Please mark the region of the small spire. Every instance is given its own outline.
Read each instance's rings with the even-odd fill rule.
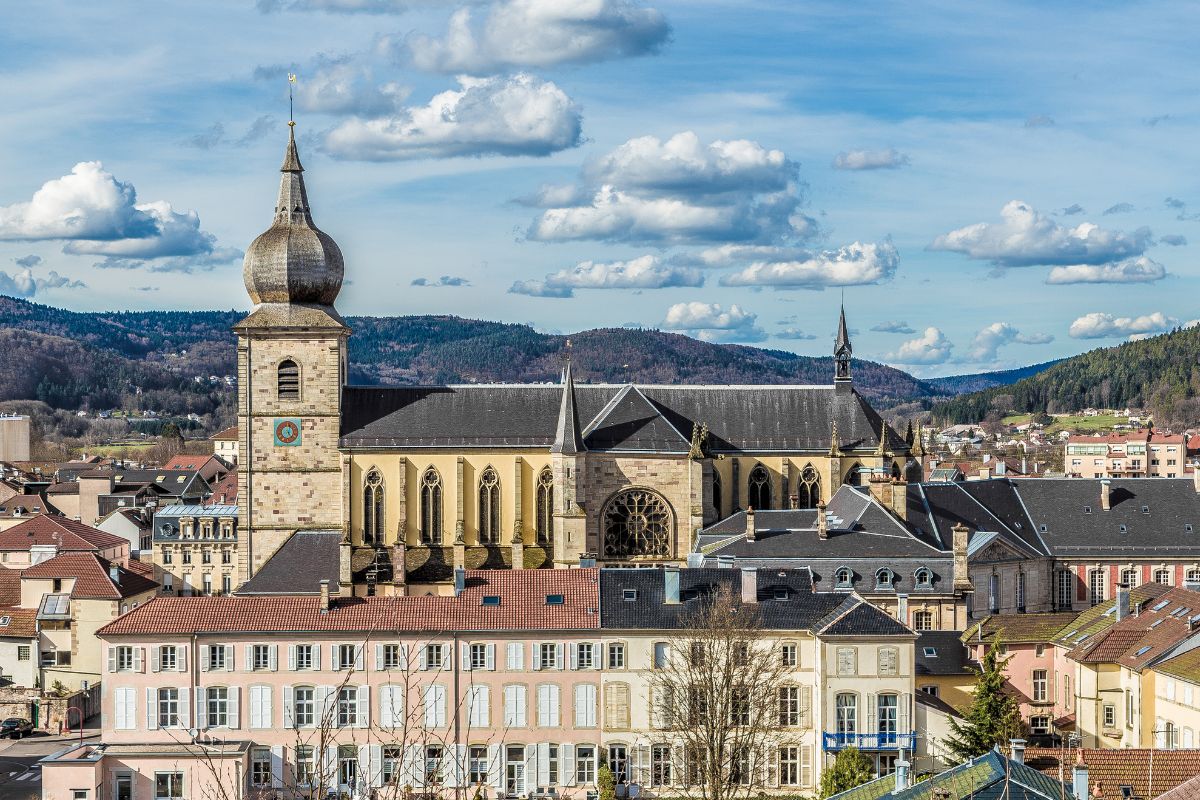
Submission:
[[[881,418],[881,422],[879,438],[879,443],[876,451],[876,455],[883,457],[887,454],[888,436],[888,427],[886,421]]]
[[[555,439],[550,452],[573,455],[586,451],[580,430],[580,426],[575,399],[575,390],[572,369],[572,363],[568,357],[563,376],[563,390],[559,416],[557,422]]]
[[[294,120],[289,120],[289,141],[287,146],[283,163],[280,170],[282,172],[302,172],[304,171],[298,156],[294,134],[295,124]]]
[[[923,442],[923,425],[919,420],[914,433],[914,440],[912,444],[912,451],[913,455],[920,457],[925,455],[925,452]]]
[[[835,384],[845,387],[851,383],[851,363],[852,347],[849,336],[843,304],[840,311],[839,323],[834,348],[835,372]]]
[[[838,428],[836,420],[834,420],[832,424],[831,435],[831,443],[829,453],[830,457],[841,457],[843,454],[840,448]]]
[[[844,353],[848,355],[852,353],[852,347],[848,332],[844,308],[844,304],[841,308],[837,335],[835,343],[835,354],[839,354]]]

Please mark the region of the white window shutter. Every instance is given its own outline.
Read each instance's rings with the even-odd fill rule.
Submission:
[[[812,686],[805,685],[801,687],[801,695],[800,699],[801,707],[800,722],[801,726],[807,728],[811,726]]]
[[[569,668],[576,671],[579,667],[578,650],[579,648],[578,643],[571,643],[569,650]]]
[[[878,731],[877,722],[877,705],[875,695],[869,693],[865,695],[866,700],[865,707],[860,717],[863,724],[862,728],[862,732],[869,733]]]
[[[602,642],[597,641],[593,645],[592,668],[598,670],[603,669],[605,665],[605,653]]]
[[[207,689],[201,687],[196,690],[195,697],[195,717],[197,729],[202,730],[208,728],[208,723],[206,701]],[[181,724],[182,722],[182,712],[181,714]]]
[[[235,646],[231,644],[229,645],[225,645],[225,671],[235,671]]]
[[[566,786],[575,786],[576,780],[575,745],[571,743],[560,744],[560,774],[562,783]]]
[[[278,671],[278,645],[273,644],[269,645],[268,656],[269,663],[268,665],[271,672]]]
[[[467,765],[468,749],[466,745],[457,745],[452,748],[454,752],[454,756],[451,775],[452,785],[457,786],[467,787]]]
[[[424,671],[428,669],[430,660],[429,643],[423,646],[421,651],[418,670]]]
[[[145,664],[145,648],[141,647],[134,647],[134,671],[139,673],[144,672]]]
[[[811,747],[805,745],[800,747],[801,764],[800,779],[802,786],[808,786],[813,784],[812,753]]]
[[[331,711],[336,711],[336,705],[337,693],[335,687],[326,685],[317,687],[317,698],[318,726],[325,725],[325,723],[331,716]]]
[[[495,664],[496,649],[494,643],[488,643],[485,647],[485,661],[487,670],[494,671],[496,667]]]
[[[409,662],[409,654],[410,646],[406,643],[401,643],[398,648],[398,668],[401,670],[407,670]]]
[[[314,645],[312,648],[312,669],[316,672],[321,670],[322,659],[321,654],[323,649],[318,645]]]
[[[284,784],[284,745],[271,746],[271,788],[282,789]]]
[[[524,643],[519,642],[509,642],[506,646],[506,669],[510,671],[519,671],[524,670]]]
[[[179,709],[180,723],[181,727],[187,728],[191,727],[190,712],[190,703],[189,699],[190,693],[188,686],[179,688]]]
[[[248,728],[253,729],[259,729],[263,728],[261,715],[262,687],[258,686],[250,686],[248,692]]]
[[[331,669],[334,671],[338,671],[342,669],[342,665],[340,662],[340,647],[336,644],[330,645],[331,659]]]
[[[244,668],[248,670],[254,668],[253,653],[254,644],[246,644],[244,647]]]
[[[117,649],[114,647],[106,647],[107,654],[108,672],[113,673],[117,672]]]
[[[398,711],[401,711],[400,692],[400,687],[393,685],[383,685],[380,692],[380,724],[383,728],[390,729],[397,727]]]
[[[437,727],[443,727],[446,725],[446,687],[437,684],[436,691]]]
[[[361,728],[367,728],[369,724],[370,694],[370,689],[369,685],[359,685],[356,700],[356,727]]]
[[[177,668],[179,672],[188,672],[188,658],[190,647],[185,645],[183,646],[177,646],[176,650],[177,658]]]
[[[159,647],[152,647],[150,651],[150,658],[151,664],[150,666],[151,672],[159,672],[160,666],[160,658],[159,660],[160,651]]]
[[[541,644],[536,642],[533,645],[533,663],[532,668],[536,671],[542,669],[541,656]]]
[[[147,728],[151,730],[157,729],[158,715],[158,704],[157,689],[148,686],[145,693],[146,697],[147,723]]]
[[[229,687],[228,702],[228,727],[232,729],[240,728],[240,687]]]
[[[460,668],[464,671],[470,671],[472,667],[470,655],[471,645],[467,643],[461,643],[461,653]]]
[[[272,687],[268,686],[260,686],[261,694],[261,718],[263,727],[268,729],[273,728],[274,724],[273,707],[273,698]]]
[[[553,668],[557,670],[562,670],[564,665],[564,646],[561,642],[555,644],[555,661]]]
[[[436,696],[436,685],[430,685],[426,687],[424,694],[424,724],[426,728],[432,728],[437,727]]]
[[[561,724],[561,710],[561,693],[559,685],[552,685],[549,687],[550,709],[550,725],[558,728]]]
[[[452,668],[453,660],[453,646],[442,646],[442,670],[449,670]]]
[[[383,763],[382,754],[382,745],[369,745],[370,749],[370,758],[371,770],[368,774],[368,778],[367,785],[372,788],[380,787],[383,785],[382,778]]]
[[[355,669],[360,672],[365,670],[365,644],[360,644],[355,646]]]
[[[295,727],[294,712],[294,694],[293,687],[289,685],[282,686],[283,708],[283,725],[284,729],[290,729]]]
[[[502,744],[492,744],[487,746],[487,761],[488,781],[496,792],[502,792],[504,787],[504,768],[503,759],[504,749]]]
[[[297,657],[296,645],[292,644],[287,646],[287,667],[289,671],[296,671]]]
[[[376,643],[374,647],[375,657],[375,671],[383,671],[385,668],[384,645],[381,643]]]
[[[536,687],[536,726],[543,727],[548,725],[548,686],[544,685],[540,685]]]
[[[537,786],[547,786],[550,780],[549,767],[549,743],[539,743],[537,746]]]
[[[200,671],[207,672],[209,668],[210,658],[210,645],[201,645],[199,653],[200,663]]]
[[[525,769],[524,771],[525,783],[523,794],[532,792],[536,785],[538,760],[537,755],[537,746],[532,744],[525,747]]]

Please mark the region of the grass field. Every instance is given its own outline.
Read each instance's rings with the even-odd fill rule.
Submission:
[[[134,442],[112,444],[99,446],[85,446],[76,448],[75,455],[79,455],[85,452],[90,455],[113,456],[119,454],[152,448],[158,442],[152,441],[132,441]]]
[[[1046,433],[1054,434],[1064,430],[1087,433],[1110,431],[1118,424],[1128,424],[1128,418],[1111,415],[1085,416],[1054,417],[1052,423],[1046,427]],[[1018,425],[1030,422],[1032,414],[1013,414],[1003,418],[1003,422],[1008,425]]]

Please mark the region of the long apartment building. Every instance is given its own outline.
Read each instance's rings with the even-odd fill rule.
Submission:
[[[702,599],[721,589],[757,612],[766,635],[757,642],[786,665],[788,678],[780,689],[779,743],[744,778],[788,795],[813,791],[826,757],[851,744],[863,748],[886,773],[902,750],[913,749],[913,632],[852,593],[816,593],[805,570],[667,569],[458,571],[454,595],[347,597],[314,596],[157,598],[100,630],[106,651],[102,739],[44,761],[44,797],[102,798],[115,797],[198,798],[218,783],[249,799],[317,786],[355,797],[399,797],[406,786],[425,794],[460,797],[484,788],[489,797],[594,796],[600,763],[608,763],[619,782],[639,784],[648,797],[675,792],[689,780],[679,728],[686,720],[651,707],[653,675],[669,663]]]
[[[1185,476],[1186,444],[1183,434],[1163,434],[1147,429],[1124,434],[1092,435],[1072,435],[1065,444],[1064,470],[1068,476],[1090,478],[1179,477]]]

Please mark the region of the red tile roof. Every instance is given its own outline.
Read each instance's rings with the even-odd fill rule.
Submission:
[[[1178,786],[1159,796],[1157,800],[1200,800],[1200,773],[1194,777],[1184,782]]]
[[[238,428],[236,425],[218,432],[209,437],[212,440],[231,440],[236,441],[238,438]]]
[[[0,551],[27,551],[32,545],[57,545],[61,551],[71,551],[103,549],[129,544],[126,539],[64,517],[43,514],[31,518],[27,521],[0,532]]]
[[[1073,764],[1078,760],[1088,766],[1089,797],[1095,800],[1123,800],[1122,786],[1132,786],[1132,796],[1149,800],[1182,784],[1200,773],[1200,749],[1098,749],[1086,748],[1068,751],[1067,763],[1062,765],[1064,780],[1070,784]],[[1041,748],[1029,747],[1024,755],[1026,764],[1058,780],[1060,761],[1063,754],[1058,748]],[[1200,786],[1195,795],[1200,798]]]
[[[23,570],[22,578],[75,578],[71,594],[73,598],[117,600],[156,589],[158,584],[138,572],[119,567],[115,583],[109,573],[112,563],[98,556],[93,552],[71,552],[61,554]]]
[[[334,598],[327,613],[320,612],[320,598],[311,596],[156,598],[101,628],[97,635],[163,635],[199,632],[333,632],[543,630],[599,629],[599,571],[593,568],[550,570],[467,570],[465,590],[458,596],[422,596]],[[562,605],[547,605],[547,595],[563,595]],[[483,605],[484,596],[499,596],[500,605]]]
[[[135,558],[130,558],[126,565],[129,571],[154,580],[154,568],[152,564],[141,561]]]
[[[1200,592],[1181,588],[1172,588],[1156,599],[1145,601],[1140,611],[1114,624],[1106,631],[1085,640],[1067,654],[1073,660],[1083,663],[1111,662],[1139,671],[1149,663],[1160,657],[1172,646],[1194,634],[1196,630],[1190,620],[1200,614]]]
[[[0,605],[10,606],[19,605],[21,596],[21,571],[17,569],[0,568]]]
[[[238,496],[238,472],[234,470],[229,472],[218,481],[212,484],[212,493],[209,497],[202,501],[201,505],[236,505]]]
[[[11,607],[0,607],[0,637],[14,637],[26,639],[31,639],[37,637],[36,609],[28,609],[9,606]],[[7,618],[7,623],[3,622]]]

